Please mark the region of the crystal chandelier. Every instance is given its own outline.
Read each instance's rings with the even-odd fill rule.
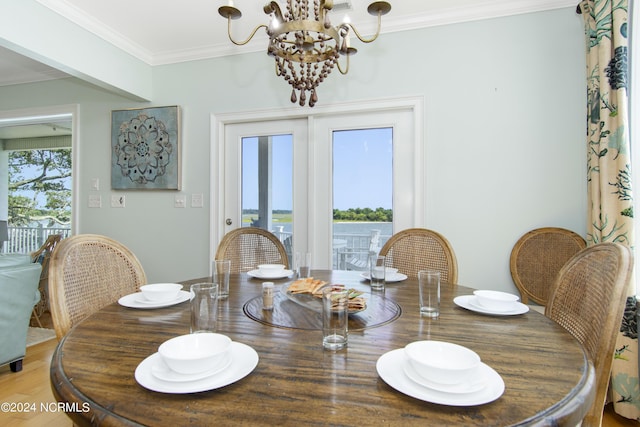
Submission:
[[[343,74],[347,74],[349,69],[349,57],[358,51],[350,45],[350,35],[351,31],[361,41],[365,43],[373,42],[379,35],[381,23],[381,16],[387,14],[391,9],[391,5],[385,1],[375,1],[368,6],[368,13],[378,17],[376,33],[370,38],[364,38],[351,23],[344,22],[335,27],[331,25],[328,14],[333,7],[333,0],[286,0],[286,11],[284,15],[277,1],[272,1],[266,4],[262,10],[271,17],[270,25],[258,25],[245,41],[235,41],[231,35],[231,21],[239,18],[243,15],[229,0],[229,4],[218,9],[219,14],[228,20],[228,37],[235,45],[246,45],[260,28],[265,28],[270,40],[267,53],[275,59],[276,76],[281,76],[292,86],[291,103],[299,102],[300,107],[308,103],[311,108],[315,105],[318,99],[316,88],[331,72],[335,66]],[[344,69],[338,61],[341,55],[347,56]]]

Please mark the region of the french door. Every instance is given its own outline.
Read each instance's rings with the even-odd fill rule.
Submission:
[[[365,185],[368,178],[374,181],[381,172],[389,174],[381,182],[390,181],[393,218],[393,231],[421,225],[423,218],[423,150],[415,131],[415,112],[413,108],[398,109],[309,116],[238,123],[230,120],[222,125],[223,149],[219,151],[219,177],[223,181],[219,184],[221,205],[217,210],[219,218],[216,226],[219,237],[236,227],[252,225],[267,229],[280,237],[288,252],[298,251],[312,253],[312,267],[325,269],[336,268],[337,262],[336,242],[340,245],[342,240],[333,235],[334,192],[336,188],[349,188],[350,180],[339,174],[337,159],[343,165],[361,163],[362,150],[349,155],[345,150],[335,150],[340,159],[333,157],[338,138],[352,133],[365,139],[369,133],[379,131],[388,137],[388,159],[381,159],[389,165],[388,171],[380,171],[373,165],[360,171],[365,183],[349,189],[354,195],[373,191]],[[355,144],[366,149],[367,141]]]

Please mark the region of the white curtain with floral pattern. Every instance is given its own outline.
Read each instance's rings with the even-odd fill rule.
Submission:
[[[588,245],[604,242],[618,242],[634,248],[633,205],[631,178],[628,103],[628,0],[583,0],[579,5],[585,24],[587,56],[587,79],[588,111],[587,121],[588,221],[587,239]],[[636,315],[635,284],[631,283],[625,313],[617,341],[609,394],[616,412],[627,418],[640,420],[640,389],[638,381],[638,349]]]

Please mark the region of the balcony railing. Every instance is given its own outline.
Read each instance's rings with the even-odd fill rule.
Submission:
[[[71,234],[70,228],[56,228],[34,227],[18,227],[8,226],[9,240],[2,245],[1,253],[23,253],[28,254],[37,250],[46,240],[50,235],[61,234],[63,239],[67,237]]]

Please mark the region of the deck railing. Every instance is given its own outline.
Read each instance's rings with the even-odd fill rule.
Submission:
[[[333,238],[333,268],[341,270],[350,269],[354,269],[357,264],[366,263],[371,247],[373,237],[372,233],[361,234],[347,233],[334,233]],[[292,232],[286,231],[280,226],[271,231],[284,245],[289,258],[290,264],[292,264],[291,241]],[[377,247],[378,251],[391,236],[378,234]]]
[[[71,233],[70,228],[21,227],[8,226],[9,240],[5,242],[0,253],[30,253],[36,251],[45,242],[49,235],[61,234],[63,238],[69,237]],[[333,260],[334,268],[342,269],[349,268],[345,264],[345,260],[349,257],[358,257],[365,261],[368,253],[371,240],[371,234],[344,234],[338,233],[334,235],[334,255]],[[284,231],[280,228],[272,231],[284,243],[286,243],[286,238],[291,236],[291,232]],[[381,247],[390,236],[380,236],[379,246]],[[288,247],[288,253],[291,247]]]
[[[50,235],[61,234],[63,239],[67,237],[71,234],[71,228],[57,228],[35,227],[20,227],[8,226],[9,240],[2,245],[1,253],[23,253],[28,254],[37,250],[46,240]]]

